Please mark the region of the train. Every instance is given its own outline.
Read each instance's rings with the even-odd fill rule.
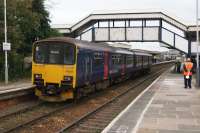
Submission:
[[[151,70],[152,62],[152,55],[148,53],[142,52],[134,51],[127,49],[119,48],[110,46],[105,43],[97,43],[85,41],[80,40],[68,37],[55,37],[53,38],[49,38],[37,41],[33,44],[32,77],[32,83],[36,86],[35,91],[35,95],[43,100],[52,102],[57,101],[65,101],[71,99],[78,99],[83,96],[89,93],[104,89],[116,83],[124,80],[129,78],[139,72],[148,72]]]

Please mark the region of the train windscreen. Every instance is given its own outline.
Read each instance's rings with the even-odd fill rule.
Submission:
[[[41,44],[36,44],[34,48],[34,62],[38,63],[39,64],[61,64],[70,65],[74,64],[75,60],[75,47],[73,45],[59,44],[58,43],[52,44],[47,43],[43,44],[43,43]]]

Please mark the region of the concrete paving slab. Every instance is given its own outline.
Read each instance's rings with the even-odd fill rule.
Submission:
[[[192,89],[184,89],[183,76],[180,74],[174,74],[168,73],[164,75],[153,85],[139,98],[138,103],[137,101],[128,108],[127,111],[123,111],[119,116],[117,120],[115,119],[113,123],[112,121],[109,125],[103,132],[104,133],[110,132],[110,131],[114,132],[123,133],[121,132],[132,133],[190,133],[200,133],[200,89],[195,88],[193,80]],[[139,110],[135,110],[136,106]],[[123,129],[122,132],[118,129]],[[134,122],[133,119],[137,119]]]
[[[197,124],[199,124],[197,111],[200,111],[199,107],[200,103],[200,97],[199,90],[194,87],[194,84],[192,89],[184,89],[183,86],[183,82],[182,75],[176,75],[176,78],[171,77],[175,74],[168,74],[161,84],[161,85],[158,91],[156,92],[154,100],[145,114],[149,114],[151,107],[155,107],[154,104],[159,104],[160,107],[161,107],[162,104],[162,108],[157,107],[157,109],[159,113],[155,114],[158,122],[156,125],[152,126],[151,125],[152,122],[147,123],[148,121],[144,119],[150,119],[152,118],[147,116],[149,115],[143,115],[145,116],[141,123],[140,124],[138,132],[139,132],[144,129],[149,130],[155,130],[156,132],[163,133],[195,133],[199,131],[200,131],[200,126]],[[166,117],[161,117],[163,116],[168,116]],[[173,116],[175,117],[170,117]]]

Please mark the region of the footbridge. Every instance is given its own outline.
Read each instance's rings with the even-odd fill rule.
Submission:
[[[195,40],[196,34],[195,35],[196,27],[194,26],[189,26],[185,24],[182,20],[175,18],[177,17],[172,17],[163,12],[136,12],[128,11],[124,12],[118,11],[112,12],[114,11],[109,11],[105,12],[96,12],[91,14],[83,19],[72,26],[67,28],[60,28],[62,27],[56,28],[60,31],[66,36],[70,36],[82,40],[86,40],[96,42],[160,42],[161,45],[170,48],[178,50],[186,54],[194,53],[195,46],[192,46],[192,42]]]

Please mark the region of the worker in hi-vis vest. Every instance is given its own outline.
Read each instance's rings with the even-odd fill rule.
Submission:
[[[191,88],[192,74],[193,67],[193,63],[192,63],[190,58],[187,58],[185,62],[184,63],[183,67],[184,81],[185,88],[189,87],[190,88]]]

